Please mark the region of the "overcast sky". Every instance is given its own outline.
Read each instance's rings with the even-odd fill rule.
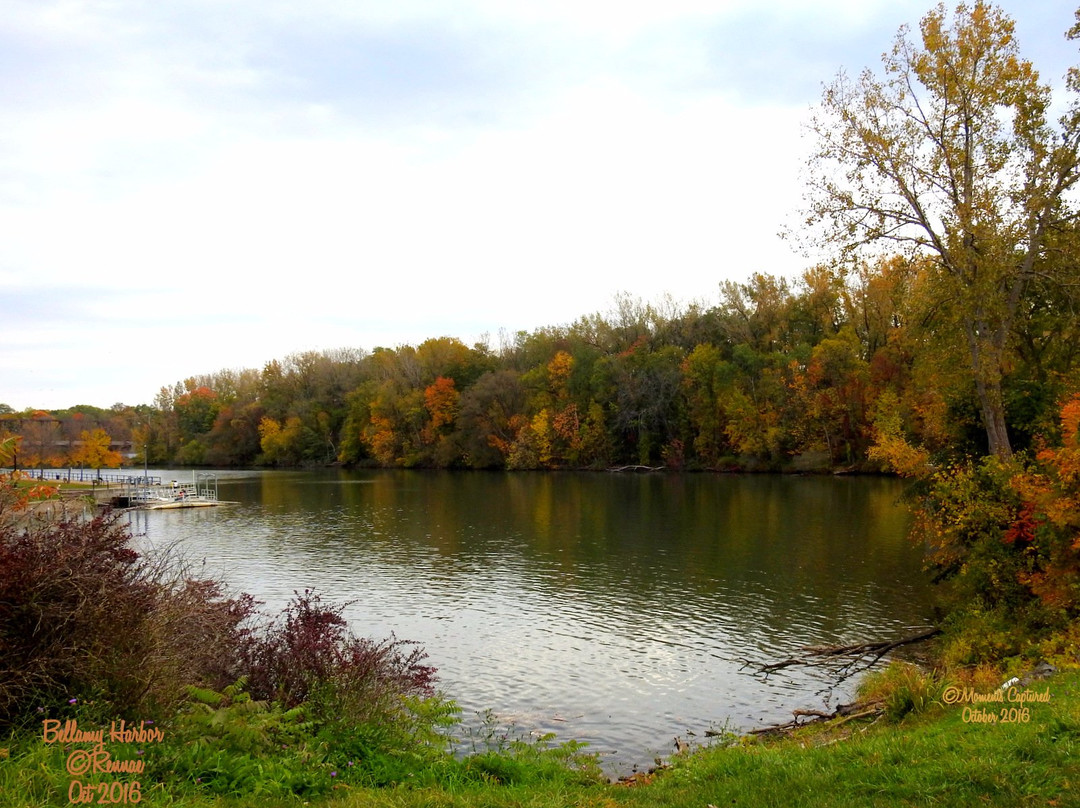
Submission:
[[[916,25],[931,3],[902,0],[528,0],[0,0],[0,401],[17,408],[151,403],[159,388],[194,374],[249,367],[302,350],[416,344],[428,337],[455,336],[466,342],[566,322],[611,307],[615,293],[715,304],[722,279],[744,280],[755,270],[794,276],[810,263],[776,235],[797,214],[801,193],[798,172],[810,145],[799,128],[837,70],[876,66],[902,24]],[[1016,20],[1021,49],[1056,87],[1077,51],[1062,35],[1075,19],[1069,1],[1009,0],[1002,5]]]

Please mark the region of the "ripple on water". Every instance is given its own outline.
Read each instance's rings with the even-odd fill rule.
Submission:
[[[375,475],[361,483],[329,473],[245,479],[221,494],[242,504],[228,508],[133,513],[133,527],[147,546],[173,545],[239,590],[251,592],[272,611],[285,604],[295,589],[314,588],[333,601],[355,601],[345,612],[357,634],[395,636],[421,642],[440,671],[441,686],[461,705],[467,724],[490,707],[522,732],[548,732],[589,742],[613,771],[646,765],[671,751],[672,737],[724,725],[743,730],[787,719],[795,707],[813,707],[851,695],[816,673],[790,669],[764,679],[745,664],[788,658],[802,645],[893,635],[924,618],[926,598],[918,578],[918,558],[894,533],[906,524],[895,512],[895,489],[844,484],[842,511],[829,499],[835,489],[816,480],[809,489],[785,482],[697,477],[666,481],[662,495],[646,480],[613,480],[609,477],[513,478],[460,475]],[[828,517],[801,518],[801,509],[829,508]],[[672,486],[684,487],[677,507],[669,501]],[[799,534],[784,534],[785,525],[799,525]]]

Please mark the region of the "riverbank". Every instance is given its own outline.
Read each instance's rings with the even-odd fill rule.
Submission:
[[[420,789],[403,785],[386,788],[339,787],[323,798],[270,799],[254,795],[214,798],[142,783],[139,802],[144,805],[169,805],[178,808],[267,808],[300,805],[329,808],[518,807],[541,808],[643,806],[813,806],[978,805],[982,806],[1073,805],[1080,803],[1080,671],[1073,670],[1012,690],[973,686],[940,687],[939,698],[896,723],[883,718],[813,725],[780,740],[726,738],[716,746],[676,756],[670,767],[635,779],[632,785],[577,781],[573,778],[536,776],[529,763],[490,765],[486,783],[468,782],[453,778]],[[42,757],[45,745],[40,736],[0,747],[0,808],[25,808],[70,804],[62,754]],[[111,775],[115,783],[131,782],[130,775]]]

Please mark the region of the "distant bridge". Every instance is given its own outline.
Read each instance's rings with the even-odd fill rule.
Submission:
[[[138,453],[135,448],[136,444],[131,440],[111,440],[108,448],[112,451],[116,451],[122,455],[127,456],[133,456]],[[49,446],[54,447],[62,447],[66,449],[83,445],[85,441],[79,440],[57,440],[49,442]]]
[[[71,422],[51,417],[27,418],[4,417],[0,420],[5,432],[22,437],[26,446],[41,449],[45,447],[67,449],[82,445],[84,441],[77,439],[62,439],[57,436],[64,433],[72,434]],[[130,439],[120,440],[110,437],[109,449],[120,453],[126,457],[130,457],[136,454],[136,443]],[[104,429],[102,422],[95,421],[85,424],[85,430],[80,428],[79,431],[90,431],[94,429]]]

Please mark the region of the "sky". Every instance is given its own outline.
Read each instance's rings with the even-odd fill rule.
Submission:
[[[150,404],[162,386],[223,369],[256,368],[299,351],[400,346],[447,335],[472,345],[610,310],[617,294],[715,305],[720,282],[763,272],[795,277],[813,262],[778,233],[797,221],[804,186],[799,174],[812,145],[803,127],[836,72],[876,68],[902,25],[916,26],[932,3],[903,0],[452,0],[0,0],[0,402],[16,409]],[[1064,35],[1076,8],[1058,0],[1006,0],[1000,5],[1015,19],[1021,51],[1056,88],[1078,53]]]

